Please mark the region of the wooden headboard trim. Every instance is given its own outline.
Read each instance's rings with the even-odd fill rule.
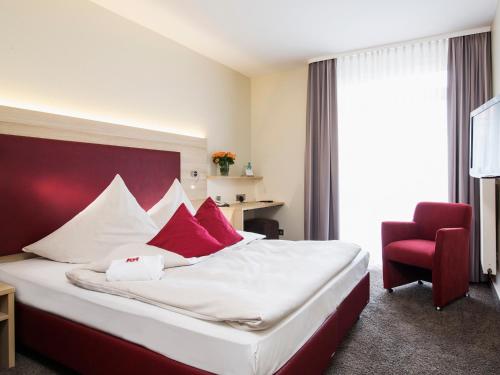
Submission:
[[[0,106],[0,134],[6,134],[51,139],[140,148],[181,152],[181,180],[184,188],[191,199],[203,199],[207,195],[206,178],[209,163],[206,139],[122,125],[48,113],[5,106]],[[196,180],[190,175],[192,170],[199,170],[199,176]],[[196,189],[190,189],[193,184]]]

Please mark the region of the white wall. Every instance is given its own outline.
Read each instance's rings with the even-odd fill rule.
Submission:
[[[285,239],[299,240],[304,238],[304,166],[306,122],[307,74],[307,66],[251,79],[251,151],[255,174],[264,176],[263,182],[259,183],[257,191],[258,199],[284,200],[287,205],[275,211],[275,218],[280,221],[280,227],[285,229]]]
[[[238,162],[232,173],[239,174],[243,164],[250,159],[250,81],[247,77],[175,43],[143,27],[126,20],[86,0],[17,0],[0,2],[0,104],[25,107],[51,112],[208,138],[208,151],[229,150],[238,153]]]
[[[493,92],[494,96],[500,95],[500,1],[499,3],[494,21],[492,25],[492,46],[493,68]],[[496,280],[493,284],[500,299],[500,275],[497,275]],[[500,259],[500,247],[497,242],[497,263]],[[496,230],[500,231],[500,226],[498,226]],[[500,223],[498,216],[497,218],[497,223]],[[500,269],[498,266],[497,269]]]

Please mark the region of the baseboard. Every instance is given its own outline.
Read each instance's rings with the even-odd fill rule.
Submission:
[[[496,293],[498,299],[500,300],[500,276],[499,278],[498,276],[491,280],[491,283],[493,287],[493,289]]]

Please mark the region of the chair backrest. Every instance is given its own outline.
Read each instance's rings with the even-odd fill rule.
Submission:
[[[421,202],[416,207],[414,215],[414,220],[417,224],[420,238],[428,240],[435,240],[437,230],[444,228],[462,227],[468,230],[470,230],[472,216],[472,208],[469,204],[453,203]]]

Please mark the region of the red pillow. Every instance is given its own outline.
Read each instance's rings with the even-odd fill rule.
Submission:
[[[185,257],[198,257],[208,255],[216,252],[225,247],[218,240],[211,236],[207,230],[199,224],[197,220],[188,210],[184,204],[181,204],[172,217],[152,240],[148,242],[148,245],[156,246],[175,253]]]
[[[212,199],[209,196],[199,208],[195,216],[198,221],[210,234],[213,237],[225,246],[229,246],[235,244],[243,239],[232,226]]]

